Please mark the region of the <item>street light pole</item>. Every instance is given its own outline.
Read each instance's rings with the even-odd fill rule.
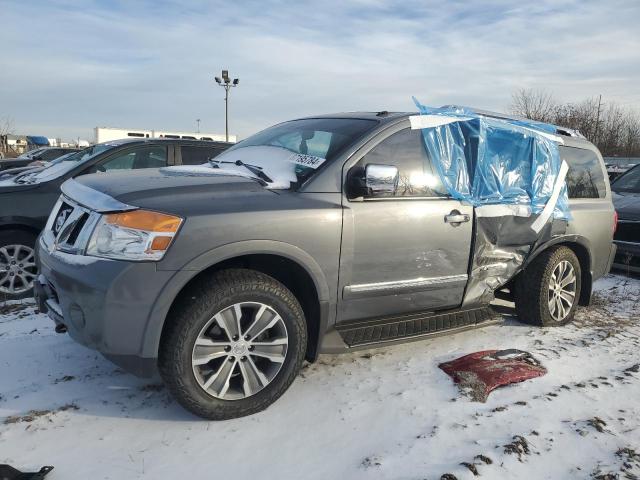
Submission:
[[[196,119],[197,125],[197,133],[200,133],[200,121],[201,121],[200,119]]]
[[[221,78],[219,77],[214,77],[217,84],[225,89],[225,132],[226,142],[229,142],[228,113],[229,95],[230,88],[238,86],[239,82],[238,78],[231,80],[228,74],[228,70],[222,70]]]

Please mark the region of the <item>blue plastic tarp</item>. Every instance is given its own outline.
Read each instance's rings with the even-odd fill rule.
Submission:
[[[47,137],[41,136],[26,136],[28,144],[39,146],[49,146],[49,141]]]
[[[570,220],[570,215],[563,169],[558,147],[561,138],[555,135],[556,129],[553,125],[530,121],[493,118],[479,114],[467,108],[453,107],[436,108],[424,106],[414,99],[420,114],[415,128],[421,128],[425,146],[447,190],[453,198],[470,203],[476,207],[484,207],[487,217],[508,213],[523,216],[536,215],[545,216],[545,206],[550,204],[546,211],[552,218]],[[514,206],[509,209],[485,208],[492,205],[503,205]]]

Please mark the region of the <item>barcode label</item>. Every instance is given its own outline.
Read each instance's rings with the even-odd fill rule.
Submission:
[[[311,168],[316,169],[326,161],[326,159],[319,157],[311,155],[303,154],[296,154],[298,153],[292,155],[289,159],[289,161],[298,165],[305,166]]]

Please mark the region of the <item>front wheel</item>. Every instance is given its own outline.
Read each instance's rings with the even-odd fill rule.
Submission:
[[[566,324],[572,320],[580,297],[581,285],[581,269],[579,261],[574,252],[568,247],[558,246],[541,253],[517,278],[515,284],[515,301],[518,318],[525,323],[542,326],[557,326]]]
[[[33,283],[37,275],[37,268],[34,251],[36,239],[36,235],[20,230],[8,230],[0,232],[0,300],[7,299],[21,299],[32,295]]]
[[[198,416],[212,420],[223,420],[253,414],[266,408],[283,394],[297,376],[305,355],[307,336],[306,325],[302,308],[293,294],[275,279],[259,272],[239,269],[222,271],[203,281],[185,296],[172,310],[159,352],[159,370],[168,388],[181,405]]]

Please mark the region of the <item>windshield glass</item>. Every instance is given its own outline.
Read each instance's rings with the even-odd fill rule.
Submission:
[[[640,193],[640,166],[636,166],[630,170],[626,173],[622,175],[612,183],[611,188],[614,192],[619,192]]]
[[[36,148],[38,149],[31,150],[20,155],[18,158],[31,158],[39,154],[45,150],[45,148]]]
[[[280,124],[262,131],[238,143],[210,161],[214,168],[252,175],[266,181],[269,188],[280,189],[287,189],[294,185],[299,185],[313,176],[322,165],[333,160],[346,148],[378,124],[375,120],[323,118],[297,120]]]
[[[14,179],[15,183],[28,184],[46,181],[62,176],[78,166],[79,163],[87,161],[99,154],[118,145],[111,143],[105,143],[92,146],[80,151],[65,156],[51,163],[43,168],[33,170],[17,175]]]

